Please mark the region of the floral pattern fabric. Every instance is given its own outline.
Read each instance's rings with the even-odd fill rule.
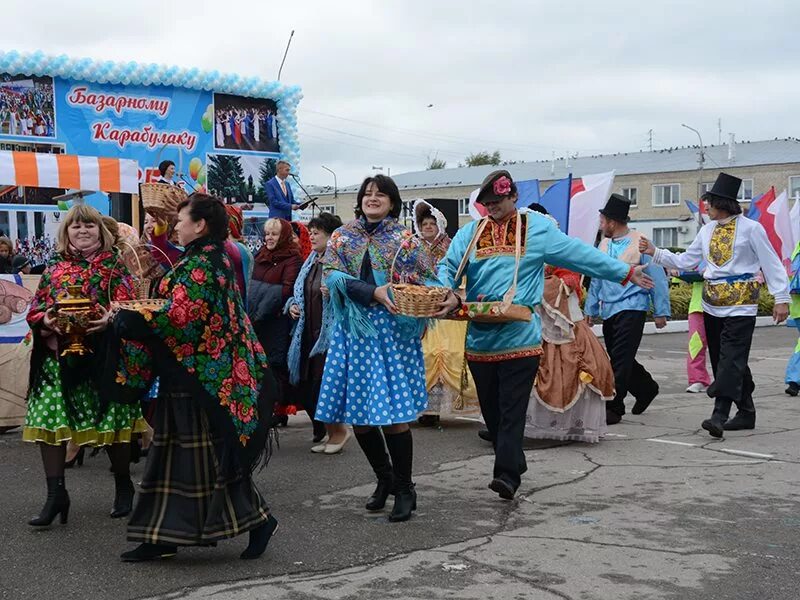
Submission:
[[[711,236],[709,243],[708,259],[716,266],[721,267],[733,259],[734,249],[738,219],[734,219],[723,225],[717,224]]]
[[[226,407],[242,445],[246,444],[258,425],[257,403],[260,385],[264,371],[268,366],[266,356],[245,313],[241,296],[238,292],[230,260],[224,251],[223,244],[200,239],[187,246],[185,254],[172,271],[165,276],[159,287],[159,294],[168,300],[166,306],[158,310],[145,312],[144,316],[149,326],[170,350],[180,366],[196,379],[211,396],[218,398],[221,406]],[[146,368],[143,364],[145,356],[129,356],[117,373],[117,382],[134,386]]]

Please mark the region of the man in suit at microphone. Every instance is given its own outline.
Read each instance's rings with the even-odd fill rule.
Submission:
[[[267,182],[265,191],[267,198],[270,218],[281,218],[291,222],[292,218],[292,210],[300,209],[300,205],[295,203],[293,193],[291,188],[286,180],[290,173],[291,166],[287,161],[279,160],[276,166],[276,175]]]

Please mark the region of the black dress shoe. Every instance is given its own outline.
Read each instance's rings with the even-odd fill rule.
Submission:
[[[723,425],[723,429],[727,431],[746,430],[751,430],[755,428],[755,413],[753,412],[744,414],[740,411]]]
[[[701,425],[704,430],[708,431],[711,436],[717,438],[722,438],[724,431],[724,423],[720,420],[713,417],[712,418],[704,420]]]
[[[645,412],[646,410],[659,393],[659,389],[657,384],[654,389],[651,393],[646,396],[641,398],[637,398],[635,403],[631,411],[632,415],[639,415]]]
[[[478,432],[478,437],[483,440],[489,442],[493,442],[493,438],[491,434],[488,429],[480,429]]]
[[[613,425],[617,424],[621,422],[622,416],[615,412],[609,409],[606,409],[606,417],[607,425]]]
[[[502,499],[509,500],[513,500],[516,490],[510,483],[500,477],[497,477],[492,480],[488,487],[499,495]]]
[[[271,538],[278,529],[278,522],[274,516],[270,515],[266,523],[257,528],[250,531],[249,542],[248,546],[240,555],[240,559],[255,559],[261,556],[265,551]]]
[[[177,553],[177,546],[158,544],[142,543],[136,549],[123,553],[120,558],[124,562],[140,562],[164,559],[174,557]]]
[[[790,382],[786,388],[785,393],[790,396],[797,397],[800,392],[800,385],[794,382]]]

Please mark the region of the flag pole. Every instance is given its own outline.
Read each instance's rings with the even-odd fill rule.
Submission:
[[[571,199],[572,177],[572,173],[569,173],[568,177],[567,200],[567,210],[566,212],[567,216],[564,233],[569,236],[569,225],[571,206]]]

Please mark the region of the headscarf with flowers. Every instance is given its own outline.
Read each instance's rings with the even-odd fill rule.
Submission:
[[[240,444],[244,447],[259,427],[258,401],[269,376],[267,359],[244,310],[241,296],[237,290],[230,260],[225,253],[223,244],[202,238],[188,244],[182,258],[160,283],[159,294],[167,299],[167,305],[159,310],[144,312],[145,322],[169,350],[176,361],[203,390],[228,412]],[[130,377],[130,365],[123,365],[117,373],[117,383],[143,386]]]
[[[298,243],[301,256],[305,261],[312,252],[312,245],[308,228],[303,223],[296,221],[292,221],[291,225],[295,234],[298,238]]]

